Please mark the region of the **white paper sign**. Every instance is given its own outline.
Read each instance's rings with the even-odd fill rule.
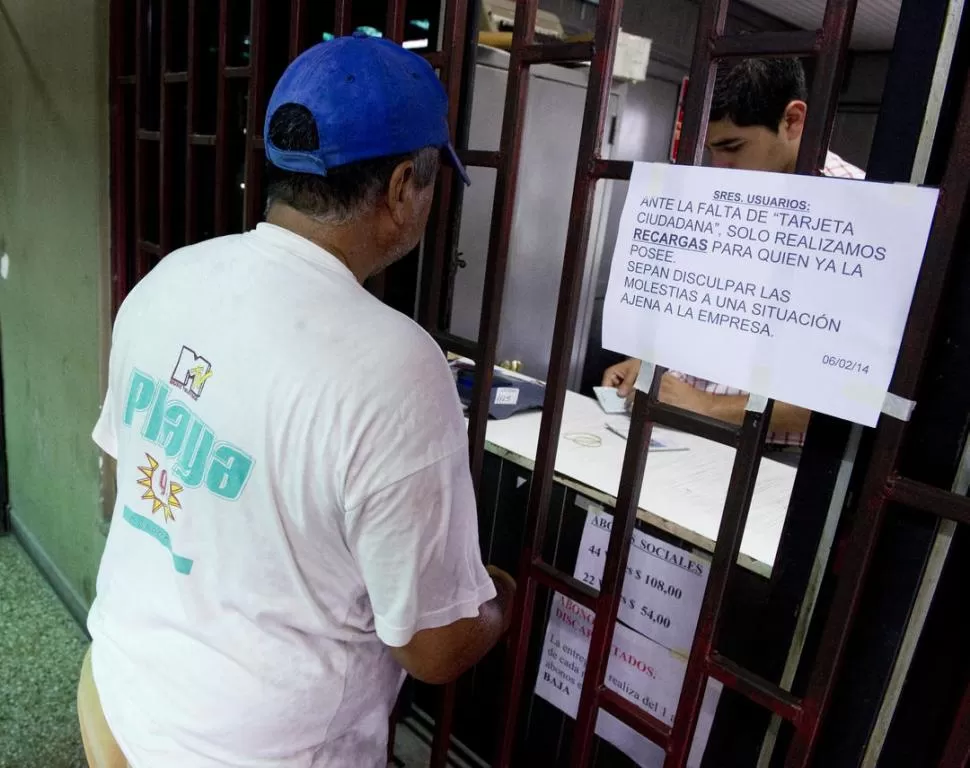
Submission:
[[[673,723],[686,669],[686,661],[664,647],[617,623],[607,668],[606,685],[668,725]],[[594,619],[593,613],[557,592],[554,597],[543,649],[535,693],[572,717],[577,715]],[[641,766],[662,768],[664,752],[644,737],[606,713],[601,712],[597,717],[596,733],[618,747]],[[699,765],[709,735],[722,685],[712,679],[708,684],[691,751],[689,766]]]
[[[709,380],[871,426],[876,424],[895,364],[938,193],[934,189],[817,177],[635,162],[617,238],[603,320],[603,343],[606,348]]]
[[[694,636],[709,571],[709,560],[639,531],[634,531],[621,596],[618,619],[644,635],[669,649],[688,656]],[[573,576],[594,588],[600,589],[613,516],[595,508],[587,510],[587,518]]]

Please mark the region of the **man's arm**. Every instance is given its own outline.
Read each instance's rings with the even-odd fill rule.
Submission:
[[[742,424],[748,399],[748,395],[724,395],[708,393],[698,389],[668,373],[662,379],[660,394],[660,401],[730,423]],[[807,428],[810,414],[808,410],[782,402],[776,401],[774,405],[769,429],[773,432],[804,433]]]
[[[419,631],[406,646],[391,649],[391,653],[399,664],[413,677],[428,684],[443,684],[456,679],[485,656],[496,644],[508,628],[512,614],[515,591],[515,582],[509,575],[490,565],[488,569],[496,589],[496,597],[481,606],[477,617],[459,620],[447,626]]]

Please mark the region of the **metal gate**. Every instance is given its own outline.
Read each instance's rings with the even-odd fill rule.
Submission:
[[[650,394],[636,397],[601,589],[597,592],[541,558],[545,535],[595,189],[598,180],[629,178],[633,164],[600,157],[622,0],[600,0],[591,42],[539,43],[534,36],[538,0],[517,1],[500,150],[469,150],[466,145],[477,4],[466,0],[445,1],[439,50],[423,54],[438,71],[451,100],[450,126],[465,164],[494,169],[496,177],[479,338],[473,341],[450,336],[442,319],[454,255],[462,191],[451,169],[443,169],[421,274],[420,320],[447,350],[473,357],[478,368],[469,416],[470,464],[477,484],[482,479],[488,399],[496,354],[531,65],[589,61],[590,72],[539,442],[529,495],[525,545],[521,552],[516,616],[506,652],[503,718],[495,765],[512,765],[523,697],[527,694],[526,664],[539,587],[556,590],[597,614],[569,760],[576,767],[590,765],[596,715],[602,708],[665,749],[665,768],[685,767],[706,681],[711,678],[791,724],[785,766],[810,766],[883,522],[897,504],[964,524],[970,523],[970,499],[898,474],[908,419],[884,415],[875,434],[851,527],[843,539],[837,583],[803,695],[798,696],[724,653],[720,644],[726,604],[773,406],[748,410],[740,428],[657,402],[662,369],[656,367]],[[183,243],[255,225],[261,213],[263,152],[260,128],[273,76],[309,42],[309,18],[320,18],[322,3],[290,0],[284,17],[265,0],[247,2],[248,54],[245,61],[233,59],[228,32],[241,4],[221,0],[213,17],[205,0],[115,0],[112,5],[113,261],[116,304],[159,257]],[[603,685],[606,668],[653,423],[683,430],[737,449],[700,619],[672,729]],[[814,66],[809,113],[797,166],[800,173],[815,173],[824,161],[857,0],[829,0],[820,30],[726,35],[728,0],[702,0],[678,162],[700,163],[715,68],[723,58],[766,55],[813,57]],[[965,82],[935,221],[890,391],[903,403],[915,400],[952,254],[966,208],[970,169],[970,80]],[[822,524],[810,520],[831,493],[834,473],[828,470],[821,490],[792,501],[787,535],[806,530],[814,552]],[[970,753],[970,690],[969,686],[939,766],[964,766]],[[446,686],[436,726],[432,765],[446,764],[456,688]],[[218,28],[217,68],[211,81],[201,71],[203,23]],[[406,0],[390,0],[384,17],[386,37],[403,40]],[[808,573],[788,577],[776,615],[788,612],[806,590]],[[332,33],[345,35],[353,28],[351,0],[332,3]],[[814,418],[808,440],[817,444],[848,432],[830,419]],[[173,66],[170,42],[178,24],[186,26],[187,55]],[[214,206],[203,197],[199,179],[214,178]],[[283,40],[287,56],[272,60],[270,40]],[[216,108],[210,119],[201,117],[202,101],[212,96]],[[233,119],[245,125],[242,141],[230,127]],[[235,176],[235,157],[242,158],[244,175]],[[241,206],[232,203],[236,187],[242,191]]]

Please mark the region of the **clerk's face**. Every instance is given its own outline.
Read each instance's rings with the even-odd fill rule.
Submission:
[[[787,106],[776,132],[762,125],[738,126],[730,117],[709,123],[707,138],[707,146],[711,156],[712,163],[715,167],[776,172],[794,172],[804,124],[806,107],[805,102],[793,101]]]

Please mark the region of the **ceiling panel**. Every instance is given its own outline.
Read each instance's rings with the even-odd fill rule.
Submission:
[[[875,50],[889,50],[892,46],[901,0],[859,0],[852,37],[852,47],[856,49]],[[746,0],[747,4],[751,5],[776,17],[802,28],[818,28],[821,24],[826,0]]]

